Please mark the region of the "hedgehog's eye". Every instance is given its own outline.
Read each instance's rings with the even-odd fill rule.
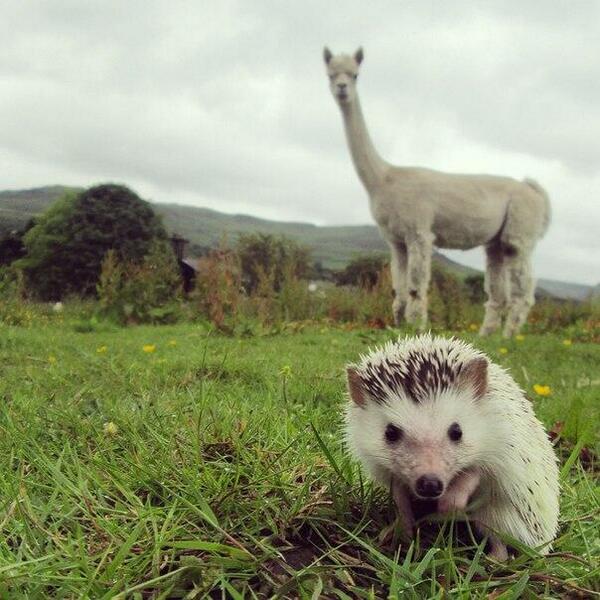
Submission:
[[[403,434],[402,429],[390,423],[386,426],[385,433],[385,438],[387,442],[391,444],[395,443],[401,439]]]
[[[448,430],[448,437],[449,437],[451,441],[456,442],[460,441],[462,437],[462,430],[459,424],[455,422],[456,423],[452,423]]]

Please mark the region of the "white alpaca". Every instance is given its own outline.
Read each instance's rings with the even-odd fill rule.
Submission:
[[[406,322],[424,327],[427,319],[427,294],[430,278],[430,266],[433,247],[466,249],[484,245],[487,257],[485,288],[488,298],[480,334],[487,335],[498,329],[507,310],[504,335],[510,337],[521,328],[534,301],[534,284],[531,268],[531,254],[536,243],[546,231],[550,218],[550,204],[547,194],[536,182],[527,179],[522,182],[504,176],[449,174],[423,168],[393,166],[383,160],[374,149],[365,124],[356,89],[359,66],[363,59],[363,52],[361,48],[353,55],[334,55],[325,47],[324,56],[332,93],[342,112],[348,144],[357,173],[369,195],[371,212],[391,250],[391,269],[394,292],[393,312],[396,325],[401,322],[403,310]]]

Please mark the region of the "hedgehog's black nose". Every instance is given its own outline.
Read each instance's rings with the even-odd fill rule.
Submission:
[[[442,495],[444,487],[443,482],[437,477],[434,475],[428,474],[422,476],[417,479],[415,488],[418,495],[424,498],[437,498]]]

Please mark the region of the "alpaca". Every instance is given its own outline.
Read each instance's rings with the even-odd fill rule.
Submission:
[[[518,332],[534,302],[534,283],[531,267],[531,257],[535,244],[546,232],[550,219],[550,203],[546,192],[533,180],[518,181],[511,178],[489,175],[451,174],[418,167],[400,167],[389,164],[380,157],[372,144],[362,113],[356,87],[359,67],[363,59],[362,47],[353,55],[334,55],[325,47],[324,54],[331,91],[342,113],[348,143],[355,168],[369,196],[371,212],[391,252],[391,270],[394,292],[393,311],[395,324],[400,324],[403,314],[407,323],[424,327],[427,320],[427,292],[429,286],[433,246],[444,248],[468,249],[483,245],[486,252],[485,290],[487,295],[484,318],[480,331],[480,335],[488,335],[500,328],[504,319],[504,336],[509,337]]]

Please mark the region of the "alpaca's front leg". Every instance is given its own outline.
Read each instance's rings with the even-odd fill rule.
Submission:
[[[408,323],[424,328],[427,321],[427,294],[431,273],[431,261],[433,245],[433,237],[431,233],[423,233],[412,238],[407,244],[408,260],[407,277],[408,281],[408,295],[405,315]]]
[[[441,513],[450,513],[454,511],[464,511],[470,498],[478,487],[480,482],[480,473],[473,469],[460,473],[451,483],[443,495],[438,501],[437,510]]]
[[[407,298],[407,250],[405,245],[401,243],[389,242],[391,257],[391,262],[390,267],[394,294],[394,298],[392,307],[393,311],[394,322],[397,327],[401,324],[406,306]]]

